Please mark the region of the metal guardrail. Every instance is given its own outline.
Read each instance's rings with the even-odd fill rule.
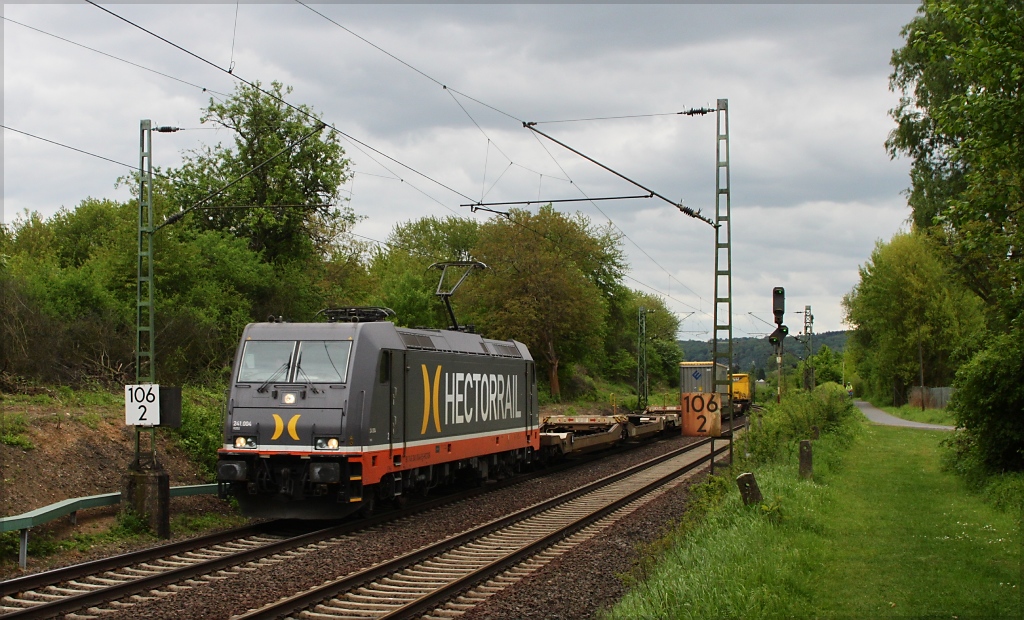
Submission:
[[[116,505],[121,502],[121,492],[104,494],[68,499],[18,515],[0,518],[0,533],[20,530],[19,564],[22,569],[26,568],[27,562],[28,530],[32,528],[71,514],[71,524],[77,523],[77,512],[84,509]],[[178,497],[217,493],[218,484],[210,484],[170,487],[170,497]]]

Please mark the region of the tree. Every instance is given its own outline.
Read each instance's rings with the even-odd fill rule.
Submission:
[[[936,237],[951,257],[956,274],[988,304],[994,328],[1005,329],[1024,309],[1024,265],[1021,254],[1024,241],[1019,225],[1024,201],[1024,14],[1015,1],[925,0],[917,17],[902,30],[907,44],[893,53],[891,87],[903,93],[900,105],[892,113],[898,125],[886,144],[893,157],[903,153],[913,158],[909,201],[914,221],[921,231]]]
[[[507,219],[495,218],[480,227],[479,239],[471,254],[490,268],[465,285],[467,303],[480,330],[494,337],[518,339],[528,345],[548,375],[552,397],[560,398],[559,370],[565,363],[592,360],[603,346],[607,308],[606,292],[614,290],[623,269],[622,256],[617,237],[608,230],[595,227],[583,215],[566,216],[547,205],[534,214],[524,210],[512,210]]]
[[[832,351],[827,345],[822,345],[816,354],[812,356],[811,361],[814,371],[815,385],[820,385],[824,383],[831,382],[840,383],[842,380],[842,361],[841,356]]]
[[[981,304],[975,295],[950,279],[949,271],[928,239],[918,234],[898,233],[887,243],[878,242],[868,262],[860,268],[860,281],[843,300],[846,323],[855,327],[850,343],[856,354],[858,374],[867,382],[869,391],[875,398],[899,404],[905,398],[906,388],[918,383],[922,365],[927,385],[949,385],[965,352],[960,347],[968,341],[968,335],[983,323]]]
[[[898,124],[886,145],[893,156],[904,154],[912,157],[910,200],[915,224],[925,233],[937,239],[956,275],[985,302],[988,332],[979,324],[977,354],[957,375],[951,411],[970,437],[965,444],[977,447],[982,461],[992,468],[1024,469],[1019,451],[1024,431],[1024,413],[1019,404],[1008,408],[1005,400],[980,397],[987,391],[1003,392],[1004,384],[995,388],[988,382],[1001,377],[1007,366],[1006,343],[1024,341],[1024,259],[1020,220],[1024,204],[1024,13],[1016,1],[925,0],[917,15],[902,31],[907,43],[893,54],[892,88],[902,91],[901,103],[892,113]],[[1021,383],[1019,373],[1010,380],[1011,386]],[[987,436],[999,428],[1001,437]],[[1012,433],[1002,424],[1011,424]]]
[[[637,335],[637,317],[640,306],[647,310],[645,324],[648,342],[647,351],[647,365],[649,377],[653,380],[665,382],[670,386],[677,386],[679,382],[679,363],[682,359],[682,351],[675,341],[680,325],[678,317],[669,309],[661,297],[635,291],[630,291],[632,299],[630,306],[633,316],[633,327],[629,332],[632,336],[630,349],[634,360],[636,359]]]
[[[413,221],[397,224],[389,235],[386,245],[372,252],[369,269],[372,283],[368,297],[372,303],[389,307],[397,313],[396,321],[401,325],[446,328],[450,321],[436,293],[440,272],[429,268],[433,263],[472,259],[471,249],[477,241],[478,225],[475,220],[451,216],[444,218],[430,216]]]
[[[234,94],[222,103],[211,100],[200,118],[203,123],[211,122],[234,131],[234,147],[206,146],[192,152],[180,169],[167,172],[173,180],[173,197],[181,208],[187,208],[216,190],[240,178],[238,182],[212,200],[211,206],[223,208],[204,210],[201,216],[190,219],[191,225],[200,230],[222,230],[247,240],[252,251],[261,252],[265,261],[272,263],[329,256],[338,251],[338,239],[355,221],[354,213],[347,206],[339,208],[338,188],[348,180],[349,163],[335,133],[319,120],[307,105],[291,107],[282,102],[293,90],[276,81],[266,90],[257,81],[254,87],[238,85]]]

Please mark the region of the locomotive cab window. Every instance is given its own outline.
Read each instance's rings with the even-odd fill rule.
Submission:
[[[283,383],[346,383],[352,341],[262,341],[250,340],[245,343],[238,375],[237,382],[267,383],[276,381]]]
[[[289,367],[295,347],[295,341],[251,341],[246,342],[242,354],[237,381],[241,383],[252,382],[286,381],[289,376]]]
[[[347,372],[352,341],[300,341],[294,378],[297,382],[320,383],[345,383],[347,379]]]

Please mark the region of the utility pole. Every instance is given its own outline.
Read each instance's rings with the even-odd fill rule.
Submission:
[[[716,107],[716,161],[714,299],[712,352],[712,382],[714,391],[721,394],[722,414],[729,417],[729,459],[731,465],[733,457],[732,363],[733,359],[733,329],[731,239],[731,204],[730,149],[728,99],[718,99]],[[726,368],[725,376],[720,378],[718,371],[719,360],[723,361]],[[711,472],[714,472],[713,439]],[[720,349],[720,340],[726,340],[724,350]]]
[[[150,119],[140,121],[139,198],[137,238],[136,357],[136,386],[126,386],[126,424],[132,424],[135,430],[135,458],[129,469],[122,501],[133,510],[146,518],[151,528],[162,538],[170,538],[169,513],[169,476],[158,461],[156,446],[156,426],[148,426],[151,444],[147,460],[143,461],[140,448],[140,437],[143,427],[138,424],[149,414],[151,419],[159,420],[160,406],[159,391],[156,385],[155,344],[155,297],[153,236],[155,231],[152,195],[153,176],[152,155],[152,134],[154,129]],[[129,393],[136,393],[135,387],[149,396],[143,404],[127,402]],[[155,130],[162,133],[178,131],[177,127],[159,127]],[[133,419],[129,422],[129,408],[134,410]]]
[[[136,347],[136,384],[154,384],[156,380],[155,347],[155,304],[154,259],[153,236],[155,231],[152,192],[153,175],[152,166],[152,134],[154,130],[151,120],[145,119],[140,122],[139,198],[137,252],[137,290],[136,313],[137,324]],[[155,427],[150,427],[150,460],[152,465],[156,465],[156,450]],[[135,426],[135,466],[140,468],[140,427]],[[159,133],[178,132],[178,127],[162,126],[154,129]]]
[[[646,313],[652,312],[641,306],[638,310],[638,332],[637,355],[637,387],[638,401],[637,408],[641,413],[647,408],[649,396],[649,384],[647,366],[646,321]]]
[[[151,119],[141,120],[140,135],[140,156],[139,175],[140,179],[138,220],[137,291],[136,383],[155,383],[155,354],[153,263],[153,241],[154,223],[152,197],[152,131]]]
[[[806,356],[805,356],[807,367],[809,370],[809,383],[805,376],[805,389],[812,390],[815,386],[815,371],[813,363],[813,347],[812,343],[813,333],[813,317],[810,305],[806,305],[803,313],[804,317],[804,329]]]

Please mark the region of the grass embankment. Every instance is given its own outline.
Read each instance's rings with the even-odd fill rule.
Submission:
[[[643,580],[608,616],[614,618],[722,618],[826,617],[1021,618],[1020,510],[1000,511],[968,491],[962,479],[940,469],[940,442],[947,432],[871,426],[854,414],[836,424],[814,444],[814,482],[799,479],[793,438],[786,442],[771,463],[753,468],[766,501],[758,506],[744,507],[732,481],[705,484],[696,506],[703,516],[686,519],[662,545],[667,550],[654,568],[648,568]]]
[[[24,498],[25,504],[5,503],[6,515],[17,514],[39,506],[38,497],[66,498],[116,490],[130,455],[130,443],[121,431],[124,427],[124,393],[100,388],[75,390],[64,386],[38,389],[34,394],[0,394],[0,443],[19,452],[5,448],[4,457],[17,460],[2,464],[4,478],[0,487],[7,497]],[[87,552],[95,547],[153,543],[155,539],[142,520],[129,513],[120,512],[113,521],[102,517],[112,509],[101,508],[86,511],[79,526],[68,527],[64,518],[32,530],[28,550],[30,558],[37,559],[69,552]],[[182,428],[157,430],[180,447],[192,464],[183,463],[181,455],[161,454],[161,461],[179,471],[196,471],[208,481],[212,480],[222,433],[223,389],[187,387],[183,391]],[[172,508],[171,531],[174,536],[183,536],[241,524],[246,520],[226,510],[206,510],[211,505],[196,498],[188,498],[184,508]],[[0,566],[15,562],[18,556],[19,536],[17,532],[0,533]],[[90,463],[95,476],[88,484],[77,487],[86,463]],[[58,482],[69,477],[71,486],[58,489]],[[99,522],[85,517],[100,516]],[[13,467],[15,462],[22,463],[21,469]]]
[[[951,426],[955,426],[956,422],[951,413],[944,409],[937,409],[927,408],[923,410],[921,408],[908,405],[904,405],[900,407],[893,407],[889,406],[880,408],[891,415],[907,420],[931,424]]]

